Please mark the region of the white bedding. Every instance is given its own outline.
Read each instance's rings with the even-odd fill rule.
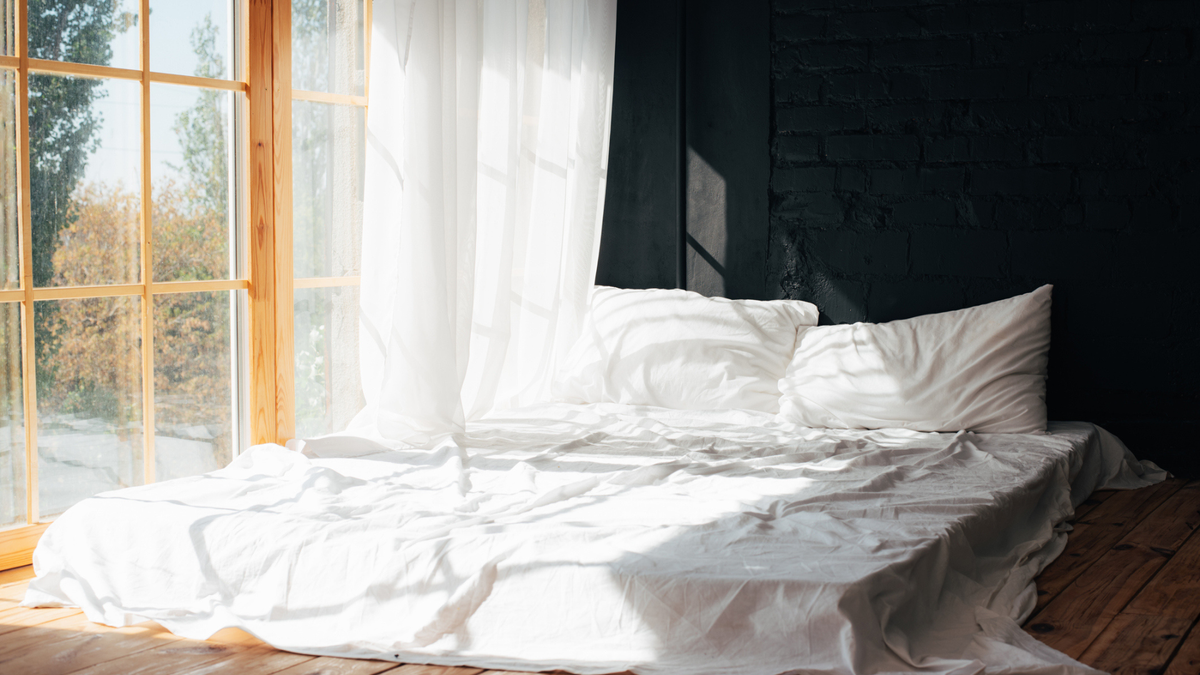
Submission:
[[[98,495],[73,507],[48,529],[39,545],[26,605],[79,605],[91,620],[119,626],[150,618],[181,635],[202,639],[227,626],[239,627],[280,648],[307,653],[508,669],[769,675],[795,669],[807,673],[1095,673],[1026,636],[1017,626],[1034,605],[1033,577],[1061,551],[1073,507],[1099,486],[1134,487],[1162,478],[1143,469],[1114,437],[1087,423],[1052,423],[1049,435],[990,435],[808,429],[777,423],[771,415],[746,412],[694,412],[599,404],[547,407],[494,417],[430,451],[391,451],[353,458],[378,447],[344,438],[309,442],[304,453],[258,445],[216,473]]]

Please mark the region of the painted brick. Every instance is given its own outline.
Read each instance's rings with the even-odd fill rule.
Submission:
[[[957,6],[925,8],[915,11],[914,15],[917,22],[927,34],[935,35],[964,33],[971,31],[970,8],[961,5]]]
[[[1010,233],[1011,269],[1014,276],[1039,278],[1051,271],[1056,278],[1071,279],[1104,280],[1113,276],[1114,240],[1112,233],[1093,232],[1047,231],[1037,232],[1015,231]]]
[[[1099,230],[1118,230],[1127,226],[1130,221],[1130,210],[1127,200],[1105,200],[1097,199],[1088,201],[1085,205],[1085,213],[1084,222],[1087,227]]]
[[[995,194],[1042,195],[1069,192],[1071,184],[1071,171],[1023,168],[1021,169],[974,169],[971,173],[971,191],[975,194]]]
[[[772,175],[771,189],[778,193],[789,191],[800,192],[830,192],[834,187],[836,169],[822,167],[820,168],[807,168],[785,169],[776,170]]]
[[[972,197],[967,200],[968,207],[966,215],[966,223],[970,226],[990,229],[996,225],[997,197]]]
[[[1108,34],[1085,36],[1080,41],[1080,49],[1084,58],[1105,61],[1167,60],[1187,59],[1188,49],[1185,33],[1178,31],[1163,31],[1156,33]]]
[[[962,230],[946,228],[930,228],[913,231],[911,249],[912,272],[916,275],[932,275],[962,277],[998,277],[1004,275],[1007,255],[1007,237],[1004,232],[980,230]]]
[[[798,46],[794,49],[797,65],[806,69],[846,69],[861,68],[867,66],[868,50],[867,45],[843,43],[819,44],[806,43]]]
[[[914,73],[889,73],[889,94],[896,99],[919,99],[924,100],[928,97],[926,80],[921,75]]]
[[[976,6],[970,8],[970,29],[975,32],[998,31],[1011,31],[1019,29],[1023,23],[1023,15],[1021,6],[1008,5],[1010,6]]]
[[[772,209],[772,215],[795,221],[803,227],[820,227],[840,225],[845,219],[845,209],[841,201],[831,194],[817,193],[813,194],[793,194],[784,199],[777,207]]]
[[[866,110],[867,124],[870,128],[885,131],[902,131],[909,125],[915,125],[926,128],[939,126],[945,110],[945,104],[941,103],[905,103],[873,107]]]
[[[1039,2],[1027,3],[1025,18],[1028,26],[1038,29],[1066,28],[1075,30],[1090,29],[1119,28],[1128,25],[1132,17],[1132,12],[1129,0],[1108,0],[1104,3],[1093,0],[1053,0],[1048,2]]]
[[[1136,230],[1151,232],[1156,232],[1170,229],[1174,224],[1171,205],[1161,199],[1155,198],[1138,198],[1130,200],[1132,227]]]
[[[777,162],[793,162],[814,161],[819,158],[818,140],[814,137],[784,136],[776,139],[774,156]]]
[[[1167,65],[1147,65],[1139,68],[1137,90],[1138,94],[1160,94],[1182,92],[1196,92],[1196,78],[1200,76],[1200,70],[1193,66]]]
[[[921,168],[919,169],[879,169],[871,171],[871,193],[883,195],[930,193],[942,192],[951,193],[961,193],[963,186],[965,173],[965,169],[937,169]]]
[[[831,23],[831,35],[841,38],[892,38],[918,35],[921,28],[917,21],[903,11],[893,10],[892,11],[843,13],[835,16]]]
[[[1116,153],[1115,140],[1110,136],[1072,136],[1068,137],[1048,136],[1042,139],[1041,160],[1047,163],[1069,163],[1074,164],[1095,163],[1111,161]]]
[[[1023,22],[1022,12],[1020,6],[974,6],[953,5],[945,7],[935,7],[918,10],[913,15],[926,33],[931,35],[1011,31],[1019,29]]]
[[[1053,128],[1065,126],[1069,118],[1069,110],[1067,104],[1057,101],[992,101],[970,102],[970,113],[975,124],[980,130],[1008,130]]]
[[[836,181],[837,189],[842,191],[862,193],[866,191],[866,186],[867,176],[864,170],[852,167],[844,166],[840,166],[837,170],[837,176]]]
[[[1105,195],[1110,196],[1137,196],[1146,194],[1150,189],[1153,182],[1151,173],[1145,169],[1106,169],[1081,171],[1079,192],[1084,195],[1091,196]]]
[[[807,106],[803,107],[781,109],[777,111],[777,127],[780,132],[823,132],[861,129],[865,124],[865,112],[860,108],[845,106]]]
[[[772,4],[772,8],[776,13],[785,14],[791,12],[802,11],[816,9],[825,9],[837,7],[839,4],[839,0],[773,0]]]
[[[954,310],[964,307],[964,296],[961,285],[955,281],[935,281],[911,279],[896,281],[875,280],[871,284],[867,301],[868,314],[873,321],[881,322],[909,318],[920,315]]]
[[[1140,118],[1139,105],[1135,100],[1121,99],[1103,99],[1077,102],[1075,116],[1079,124],[1090,129],[1098,128],[1107,130],[1111,130],[1115,125],[1124,124],[1135,121]]]
[[[879,45],[874,49],[873,62],[876,66],[884,68],[938,65],[965,65],[970,62],[971,50],[970,42],[966,40],[910,40],[901,42]]]
[[[812,254],[838,272],[849,274],[904,274],[907,268],[908,234],[896,232],[857,232],[842,230],[820,230],[807,232],[806,243]]]
[[[929,96],[934,99],[987,99],[1024,97],[1028,90],[1028,72],[1022,69],[1004,69],[942,70],[934,71],[929,74]]]
[[[956,220],[956,209],[954,203],[944,198],[930,197],[932,198],[917,199],[895,204],[892,210],[892,221],[897,224],[909,225],[914,224],[943,225],[954,225]]]
[[[963,136],[953,136],[949,137],[928,139],[925,143],[925,157],[927,161],[937,163],[967,161],[970,151],[968,138]]]
[[[889,87],[883,76],[875,73],[856,73],[852,74],[840,74],[830,75],[827,80],[827,93],[829,97],[839,99],[851,99],[855,100],[888,98],[889,94]]]
[[[1053,33],[1015,33],[986,37],[976,41],[975,59],[978,65],[1029,65],[1060,62],[1079,49],[1080,36],[1069,32],[1057,32]]]
[[[780,103],[816,103],[819,99],[820,88],[823,82],[822,78],[810,76],[793,76],[774,80],[774,92],[775,100]]]
[[[827,18],[805,14],[796,14],[777,18],[773,23],[776,39],[785,40],[801,40],[822,37],[825,33]]]
[[[1155,1],[1139,0],[1133,7],[1133,19],[1136,24],[1154,28],[1174,28],[1182,26],[1194,26],[1200,23],[1200,4],[1192,0],[1161,0]]]
[[[977,136],[968,138],[969,150],[969,157],[970,161],[985,162],[1021,161],[1024,155],[1022,147],[1019,141],[1009,136]]]
[[[866,284],[862,282],[838,278],[817,272],[810,284],[808,299],[819,307],[822,323],[852,323],[866,320]]]
[[[1031,78],[1030,90],[1032,96],[1104,96],[1133,94],[1135,79],[1135,69],[1130,67],[1106,68],[1061,68],[1033,71]]]
[[[830,160],[916,160],[919,156],[919,148],[916,136],[894,136],[857,135],[853,136],[833,136],[826,139],[826,157]]]

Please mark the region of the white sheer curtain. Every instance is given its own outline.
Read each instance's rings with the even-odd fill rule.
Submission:
[[[576,335],[595,272],[606,175],[617,0],[375,0],[373,7],[361,299],[361,365],[367,405],[351,429],[419,445],[493,409],[528,404],[545,398],[556,359]]]

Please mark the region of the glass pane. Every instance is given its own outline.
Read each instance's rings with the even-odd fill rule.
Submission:
[[[292,0],[292,85],[295,89],[354,95],[363,95],[365,75],[364,14],[363,0]]]
[[[155,459],[157,480],[164,480],[212,471],[228,464],[233,452],[231,337],[231,320],[235,291],[168,294],[156,296],[154,300],[155,350]]]
[[[364,108],[293,100],[292,134],[293,138],[293,218],[294,274],[297,278],[358,275],[360,267],[361,229],[363,209],[363,187],[365,131]]]
[[[19,288],[19,269],[17,184],[18,186],[16,143],[17,130],[15,100],[16,74],[12,71],[0,70],[0,285],[6,289]]]
[[[16,56],[16,13],[17,3],[11,0],[6,0],[0,13],[0,40],[3,43],[0,47],[0,54],[8,56]]]
[[[233,92],[160,84],[151,84],[151,141],[152,219],[154,234],[154,277],[156,281],[179,281],[229,278],[233,182],[232,139]]]
[[[331,288],[294,289],[294,319],[296,434],[297,438],[305,438],[344,430],[351,419],[365,405],[359,376],[358,343],[359,289],[356,285]]]
[[[33,274],[35,286],[96,285],[139,282],[140,275],[140,181],[141,141],[140,84],[136,82],[30,74],[29,85],[31,211],[33,226]]]
[[[25,458],[25,433],[23,417],[23,382],[21,366],[20,306],[15,303],[2,303],[0,307],[0,527],[26,523]]]
[[[134,296],[36,302],[37,319],[38,457],[40,514],[43,521],[60,514],[73,503],[99,492],[143,483],[143,453],[140,297]]]
[[[31,58],[35,58],[134,69],[139,69],[139,54],[140,32],[138,28],[138,0],[28,0],[29,45]]]
[[[150,0],[150,67],[152,71],[224,79],[230,79],[231,75],[233,40],[230,28],[233,24],[234,6],[229,0]]]

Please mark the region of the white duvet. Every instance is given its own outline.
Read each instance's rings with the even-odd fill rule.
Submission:
[[[1072,508],[1099,486],[1136,487],[1162,477],[1145,471],[1113,436],[1087,423],[1053,424],[1049,435],[934,434],[905,431],[830,431],[781,425],[766,413],[692,412],[603,404],[539,408],[490,419],[434,449],[367,453],[383,449],[355,439],[321,439],[299,451],[257,445],[220,472],[98,495],[71,508],[47,530],[34,556],[36,572],[25,605],[80,605],[91,620],[119,626],[151,618],[183,636],[201,638],[235,625],[280,648],[307,653],[508,669],[691,674],[862,673],[1095,673],[1028,637],[1017,627],[1034,606],[1033,577],[1061,551]]]

